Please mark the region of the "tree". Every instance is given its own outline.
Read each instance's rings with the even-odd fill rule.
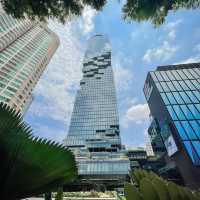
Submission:
[[[200,0],[127,0],[126,4],[123,7],[123,17],[127,22],[136,21],[140,22],[143,21],[150,21],[156,26],[158,26],[162,24],[165,20],[165,18],[170,10],[176,11],[177,10],[183,8],[190,9],[194,9],[200,7]]]
[[[21,115],[14,110],[5,105],[0,102],[0,173],[0,189],[1,199],[8,199],[10,200],[23,198],[27,197],[52,191],[75,179],[77,175],[77,171],[75,159],[73,153],[65,147],[54,142],[41,139],[33,136],[31,128],[23,122]]]
[[[146,171],[139,169],[133,170],[135,171],[130,172],[131,177],[133,177],[133,181],[135,179],[136,184],[130,183],[125,183],[124,192],[125,196],[127,200],[133,200],[131,199],[138,200],[198,200],[200,199],[200,195],[199,191],[192,191],[189,189],[185,187],[180,186],[172,182],[164,180],[164,179],[155,174],[151,172],[150,173]]]
[[[107,0],[1,0],[1,3],[4,9],[7,13],[12,15],[17,18],[23,18],[27,16],[32,19],[36,19],[39,18],[39,20],[45,20],[49,18],[56,18],[63,22],[69,17],[81,15],[82,12],[85,6],[90,6],[95,9],[97,10],[101,10],[105,4]]]
[[[55,199],[56,200],[63,200],[63,188],[59,188],[56,194]]]

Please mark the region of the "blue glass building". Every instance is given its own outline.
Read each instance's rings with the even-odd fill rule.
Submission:
[[[111,46],[107,38],[102,35],[96,35],[89,40],[83,63],[83,77],[80,83],[80,88],[77,92],[68,135],[65,141],[66,145],[75,153],[78,164],[79,175],[82,179],[97,180],[101,181],[104,180],[116,180],[125,179],[128,173],[130,163],[123,150],[121,144],[119,125],[119,121],[115,88],[113,73],[111,65]]]
[[[150,109],[152,118],[157,121],[160,131],[160,135],[165,145],[169,159],[175,162],[180,171],[183,178],[184,178],[185,184],[193,188],[198,188],[200,185],[200,63],[196,63],[192,64],[188,64],[165,66],[159,67],[154,71],[148,73],[144,88],[144,93]]]

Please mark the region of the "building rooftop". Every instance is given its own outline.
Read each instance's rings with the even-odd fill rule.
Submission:
[[[200,63],[190,63],[186,64],[177,64],[173,65],[159,66],[156,68],[156,70],[161,71],[173,70],[178,69],[183,69],[192,68],[196,68],[200,67]]]

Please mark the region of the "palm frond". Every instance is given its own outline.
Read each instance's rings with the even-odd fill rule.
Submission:
[[[0,192],[3,199],[16,198],[21,198],[46,192],[59,187],[75,179],[77,174],[77,170],[74,156],[70,150],[60,144],[33,136],[31,127],[24,123],[21,115],[2,103],[0,103],[0,171],[1,169],[0,180]]]

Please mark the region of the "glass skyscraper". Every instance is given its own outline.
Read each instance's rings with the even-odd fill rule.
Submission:
[[[83,63],[83,77],[80,83],[80,88],[77,92],[68,135],[65,142],[67,146],[71,148],[74,152],[78,161],[79,167],[79,175],[92,179],[99,179],[101,180],[106,178],[111,179],[118,177],[125,177],[128,173],[130,164],[128,159],[125,154],[121,144],[119,125],[119,121],[115,88],[113,73],[111,65],[111,46],[106,36],[100,35],[96,35],[89,40]]]
[[[158,122],[157,126],[166,148],[168,155],[177,165],[186,183],[187,184],[192,187],[196,187],[200,186],[200,63],[196,63],[192,64],[187,64],[158,67],[156,71],[149,72],[144,87],[144,91],[151,113],[152,118]]]
[[[22,113],[24,113],[28,107],[32,100],[32,91],[53,55],[59,44],[59,39],[44,23],[34,22],[27,19],[18,20],[7,14],[0,8],[0,102],[3,102],[14,108]]]

